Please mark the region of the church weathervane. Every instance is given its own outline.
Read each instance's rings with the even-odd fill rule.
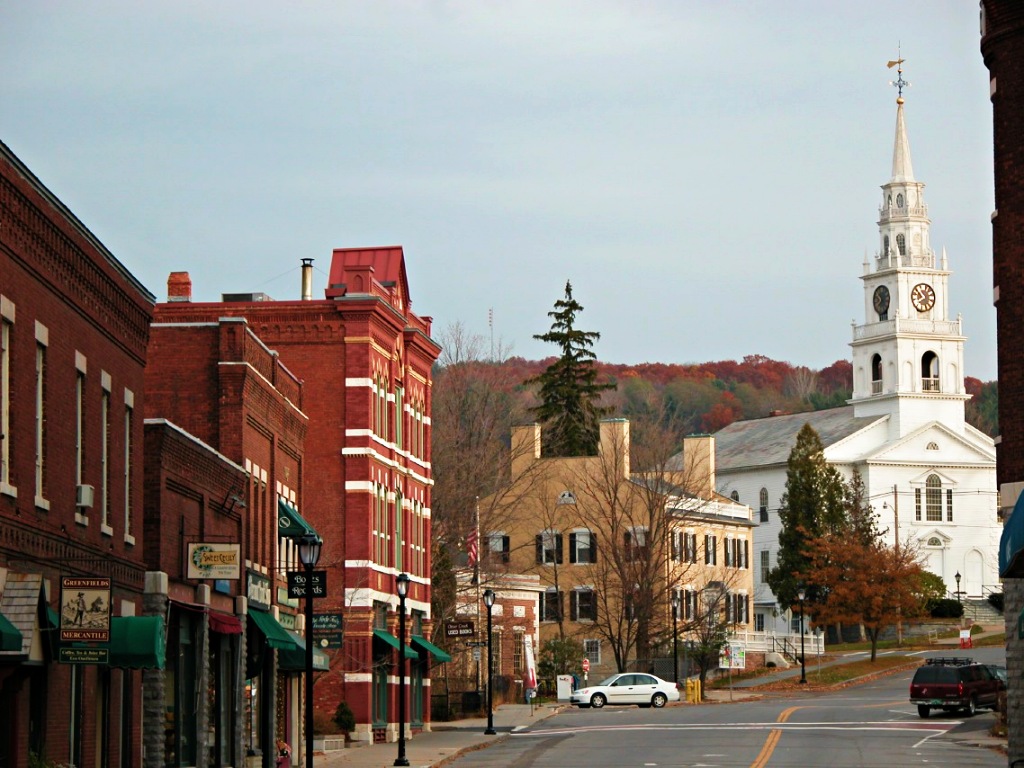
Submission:
[[[902,93],[904,88],[910,87],[911,83],[903,79],[902,74],[902,65],[905,60],[901,57],[901,52],[898,48],[898,58],[887,62],[887,68],[897,67],[898,78],[894,81],[890,81],[889,85],[897,87],[898,91],[898,96],[897,103],[903,103]]]

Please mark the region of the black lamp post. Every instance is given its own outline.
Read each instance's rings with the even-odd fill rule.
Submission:
[[[410,766],[409,761],[406,756],[405,731],[405,716],[406,704],[405,700],[406,682],[405,635],[406,608],[405,604],[410,578],[405,572],[398,574],[396,581],[399,600],[399,677],[399,722],[398,755],[392,765],[397,766]]]
[[[797,594],[800,605],[800,627],[801,649],[801,675],[800,684],[807,684],[806,676],[804,636],[804,602],[806,594],[804,589],[800,588]]]
[[[678,655],[678,617],[680,605],[680,595],[678,590],[674,590],[671,598],[671,602],[673,622],[673,647],[674,669],[674,681],[678,686],[679,678]]]
[[[487,708],[487,727],[484,732],[485,735],[495,735],[496,732],[493,726],[492,691],[493,668],[492,665],[492,609],[495,599],[495,593],[490,589],[486,589],[483,594],[483,599],[487,609],[487,700],[486,704]]]
[[[958,605],[962,605],[961,598],[960,584],[961,580],[961,574],[957,571],[954,576],[956,583],[956,594],[958,602]]]
[[[320,557],[322,542],[315,534],[308,533],[298,541],[298,554],[306,575],[305,592],[305,625],[306,629],[305,648],[305,762],[306,768],[313,768],[313,639],[312,635],[313,615],[313,597],[312,582],[313,570]]]

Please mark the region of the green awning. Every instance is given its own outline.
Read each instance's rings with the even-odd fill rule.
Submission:
[[[295,642],[284,627],[269,613],[256,609],[250,609],[248,616],[250,620],[264,636],[268,647],[280,650],[289,650],[295,648]]]
[[[304,638],[290,630],[286,630],[295,644],[293,649],[281,649],[278,655],[278,666],[279,670],[287,672],[305,671],[305,656],[306,648]],[[329,657],[314,645],[313,650],[313,671],[329,671]]]
[[[319,537],[315,529],[304,520],[296,508],[283,498],[278,499],[278,535],[295,539],[299,539],[308,534]]]
[[[436,660],[443,663],[452,661],[452,656],[444,650],[433,644],[422,636],[413,634],[410,638],[411,644],[418,647],[422,651],[430,654],[434,656]]]
[[[110,626],[109,663],[111,667],[134,669],[163,669],[165,665],[165,640],[163,616],[148,616],[112,617]]]
[[[381,629],[374,629],[373,632],[374,637],[381,640],[396,650],[404,648],[405,658],[414,660],[419,658],[418,654],[407,646],[403,646],[398,639],[385,630]]]
[[[0,614],[0,651],[15,651],[20,652],[22,649],[22,633],[2,614]]]

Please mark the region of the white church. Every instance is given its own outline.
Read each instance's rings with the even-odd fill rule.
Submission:
[[[849,480],[855,468],[862,475],[869,499],[891,541],[911,542],[919,548],[926,568],[943,578],[951,598],[959,588],[963,598],[982,598],[1001,589],[998,579],[998,545],[1002,527],[997,515],[996,455],[993,440],[965,422],[964,337],[961,316],[950,317],[949,267],[944,249],[940,260],[931,248],[924,184],[914,179],[901,95],[897,100],[896,127],[891,179],[882,187],[878,252],[863,265],[864,322],[852,328],[853,394],[846,407],[734,423],[715,434],[718,491],[754,508],[759,527],[754,530],[754,629],[784,632],[790,630],[789,606],[779,606],[766,581],[767,571],[778,563],[779,503],[785,490],[787,461],[801,427],[809,422],[823,440],[825,458]]]

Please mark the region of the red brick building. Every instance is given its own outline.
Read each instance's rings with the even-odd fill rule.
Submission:
[[[0,144],[0,594],[0,712],[0,765],[26,768],[33,753],[44,760],[81,766],[137,766],[141,764],[141,668],[162,665],[162,622],[143,618],[143,376],[153,297],[5,145]],[[80,642],[60,645],[61,634]]]
[[[219,318],[206,323],[152,325],[146,374],[146,507],[147,611],[169,616],[168,665],[164,672],[146,674],[146,766],[183,765],[235,766],[251,755],[259,765],[274,766],[277,740],[301,746],[301,675],[305,650],[294,631],[303,628],[296,618],[297,600],[287,598],[286,572],[297,568],[294,545],[278,531],[278,504],[295,505],[303,474],[303,449],[308,419],[301,411],[302,385],[254,334],[243,318]],[[202,567],[203,552],[234,568]]]
[[[430,337],[430,319],[413,313],[402,247],[334,250],[324,299],[312,299],[312,260],[304,260],[300,301],[275,301],[261,295],[235,294],[218,303],[192,303],[189,279],[178,272],[169,283],[169,301],[156,305],[156,324],[207,323],[226,317],[245,318],[252,331],[302,382],[302,411],[309,419],[303,466],[293,482],[303,515],[325,541],[318,569],[327,570],[329,597],[316,605],[316,613],[344,613],[344,648],[332,656],[330,670],[318,679],[314,694],[316,707],[331,715],[340,701],[348,702],[358,723],[355,740],[393,741],[397,734],[398,648],[410,658],[407,722],[413,732],[429,723],[429,671],[435,651],[423,638],[430,636],[430,436],[431,368],[441,349]],[[398,642],[396,576],[405,571],[410,577],[406,643]]]

